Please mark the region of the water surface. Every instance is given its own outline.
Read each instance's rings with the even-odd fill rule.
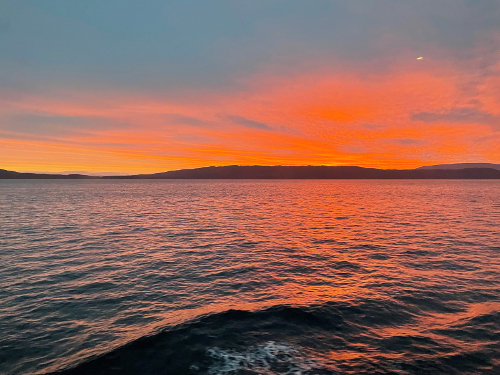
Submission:
[[[64,374],[494,374],[500,374],[500,184],[496,181],[64,181],[28,181],[6,180],[0,182],[0,374],[46,373],[65,370]]]

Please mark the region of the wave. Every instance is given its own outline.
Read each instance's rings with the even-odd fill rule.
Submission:
[[[465,320],[443,332],[421,329],[418,333],[415,328],[419,318],[417,309],[410,304],[384,300],[365,300],[357,303],[335,302],[311,306],[295,306],[281,305],[257,311],[231,310],[204,316],[167,329],[152,336],[143,337],[103,355],[88,360],[72,368],[53,373],[61,375],[116,374],[197,374],[216,375],[341,374],[396,374],[445,373],[449,374],[498,372],[500,364],[495,362],[500,352],[500,324],[497,311],[484,315],[480,318],[470,317],[478,330],[483,323],[491,333],[488,337],[489,343],[480,351],[470,349],[471,345],[461,345],[463,337],[454,341],[452,337],[471,329]]]

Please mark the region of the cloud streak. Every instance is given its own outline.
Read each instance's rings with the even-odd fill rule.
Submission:
[[[454,123],[473,123],[490,125],[500,128],[500,115],[497,115],[490,113],[471,107],[463,107],[461,108],[453,108],[440,110],[439,112],[421,112],[411,115],[411,120],[429,123],[443,122]]]
[[[175,114],[171,113],[169,114],[165,114],[164,117],[167,122],[167,123],[176,124],[187,125],[199,127],[205,127],[210,125],[210,123],[204,120],[198,118],[185,115],[181,114]]]
[[[271,128],[268,124],[249,119],[242,116],[234,115],[228,115],[224,117],[226,118],[236,125],[240,125],[248,128],[266,130],[271,130]]]

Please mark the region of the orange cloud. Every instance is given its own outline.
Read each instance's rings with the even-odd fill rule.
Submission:
[[[61,171],[65,170],[114,171],[126,173],[145,173],[210,165],[247,164],[283,165],[320,164],[332,165],[349,164],[374,167],[410,168],[425,164],[455,161],[471,161],[500,162],[500,154],[494,144],[500,140],[499,128],[479,121],[480,117],[469,116],[471,121],[452,121],[454,117],[435,117],[436,121],[419,121],[418,113],[439,113],[445,109],[474,105],[492,116],[499,114],[497,77],[489,78],[471,104],[460,90],[460,71],[424,60],[417,62],[399,62],[391,71],[366,74],[336,66],[284,77],[264,72],[241,81],[245,89],[225,92],[183,91],[177,96],[147,96],[131,93],[104,92],[88,93],[70,93],[65,97],[25,97],[0,101],[0,119],[16,118],[18,122],[0,128],[0,137],[2,168],[18,170]],[[31,115],[29,131],[24,130],[19,115]],[[69,120],[79,118],[75,124]]]

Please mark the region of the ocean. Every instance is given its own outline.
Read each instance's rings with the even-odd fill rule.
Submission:
[[[2,180],[0,184],[0,374],[174,374],[238,375],[266,374],[500,374],[500,182],[482,180],[104,180]]]

